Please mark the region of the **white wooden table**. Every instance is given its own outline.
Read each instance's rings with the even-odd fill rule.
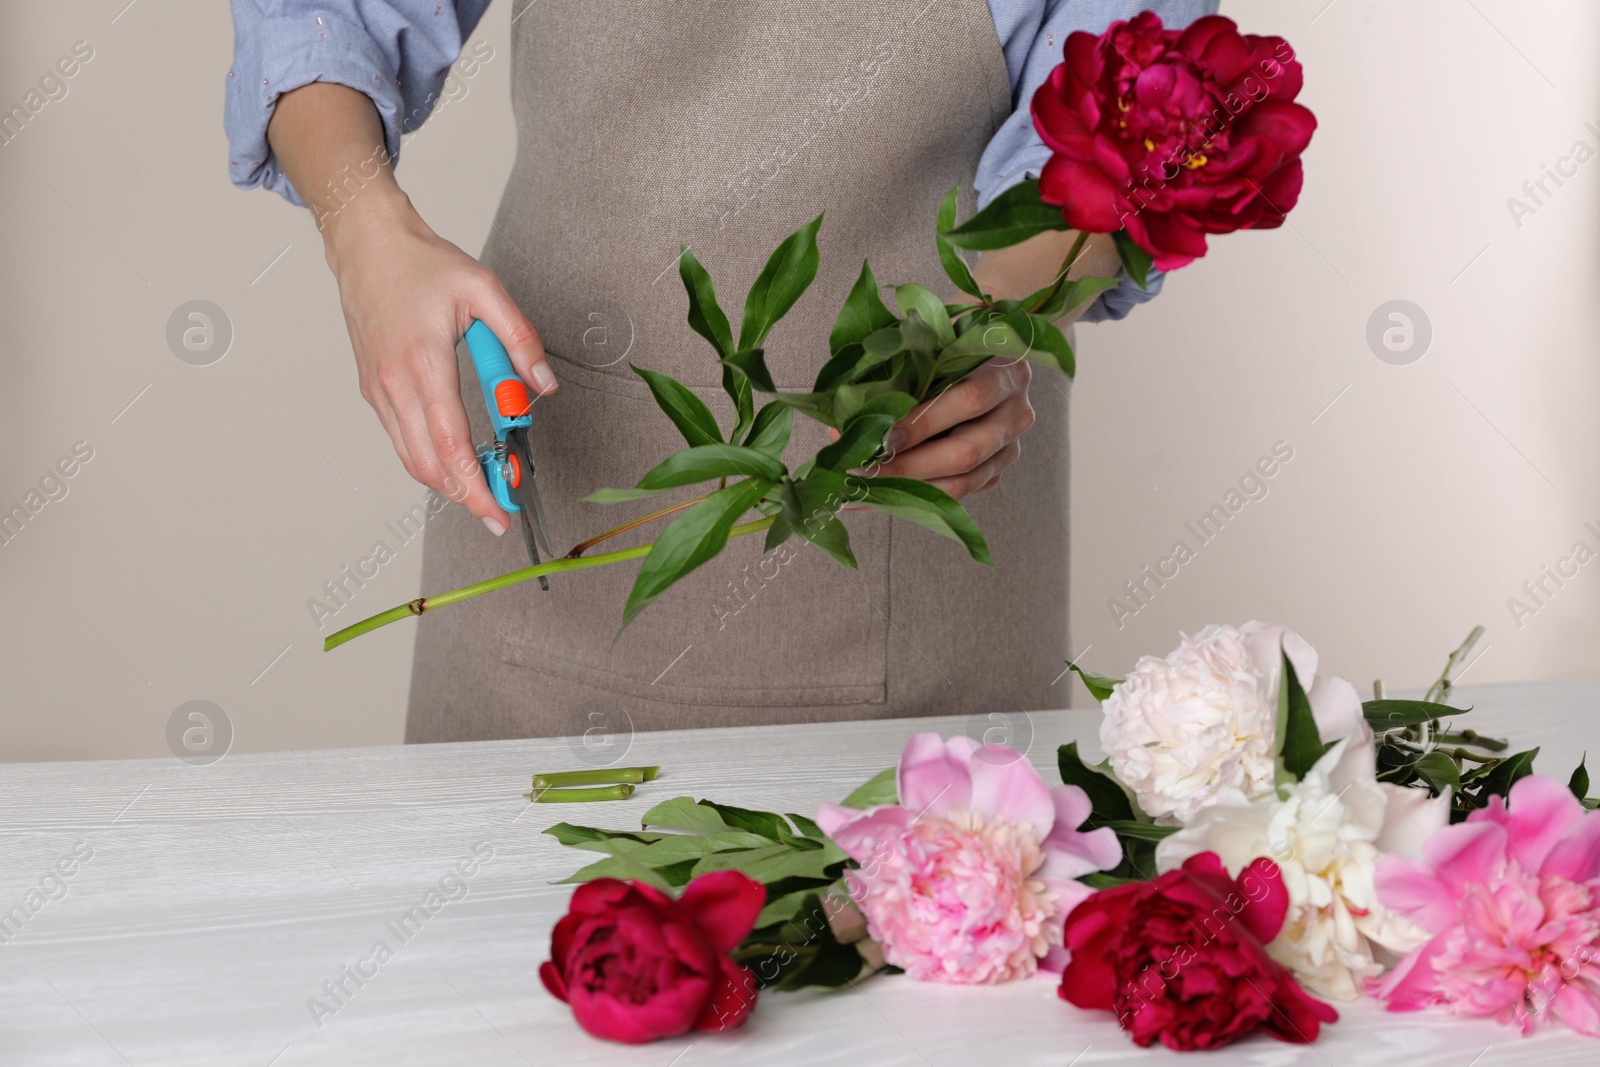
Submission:
[[[0,945],[0,1064],[249,1067],[327,1065],[749,1065],[753,1064],[932,1065],[983,1063],[1009,1067],[1175,1062],[1170,1052],[1136,1049],[1106,1015],[1073,1010],[1044,979],[970,990],[878,977],[854,991],[768,995],[742,1030],[629,1047],[596,1041],[581,1032],[535,976],[571,887],[554,884],[587,858],[539,832],[560,819],[624,828],[660,799],[685,793],[748,806],[809,812],[893,762],[909,731],[968,731],[969,719],[944,719],[637,734],[627,764],[661,763],[664,775],[627,802],[561,807],[525,802],[531,771],[578,767],[567,740],[553,739],[235,756],[198,768],[173,759],[0,766],[0,917],[43,885],[50,893]],[[1315,1047],[1296,1047],[1257,1037],[1205,1058],[1216,1064],[1444,1067],[1594,1064],[1600,1045],[1556,1028],[1526,1040],[1496,1025],[1435,1015],[1390,1015],[1370,1002],[1348,1007]],[[1458,699],[1476,704],[1472,725],[1544,747],[1537,767],[1564,780],[1586,745],[1600,756],[1600,681],[1463,688]],[[1011,725],[1032,740],[1029,755],[1053,781],[1055,746],[1074,738],[1096,753],[1097,711],[1035,713]],[[315,1022],[307,1003],[371,953],[379,940],[393,950],[333,1014]],[[395,934],[400,917],[427,899],[458,860],[493,855],[427,919]],[[42,881],[75,851],[82,859],[62,887]]]

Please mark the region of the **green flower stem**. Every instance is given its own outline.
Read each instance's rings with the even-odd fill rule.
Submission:
[[[323,644],[326,652],[377,628],[441,607],[541,577],[636,559],[647,555],[654,546],[652,542],[631,548],[593,556],[553,560],[437,595],[419,598],[353,624],[328,636]],[[775,521],[770,517],[733,527],[729,534],[730,538],[766,530]]]
[[[634,793],[634,785],[627,783],[621,783],[612,785],[583,788],[538,789],[523,795],[536,803],[576,803],[617,800],[629,798]]]
[[[536,792],[549,788],[617,783],[637,784],[653,780],[659,771],[659,766],[645,767],[601,768],[590,770],[544,773],[535,775],[532,780],[532,789]]]

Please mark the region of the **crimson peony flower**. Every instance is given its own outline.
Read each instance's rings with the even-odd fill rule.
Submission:
[[[1304,178],[1300,158],[1317,125],[1312,112],[1293,101],[1302,86],[1302,71],[1291,47],[1281,38],[1240,34],[1232,19],[1204,16],[1182,31],[1166,30],[1157,15],[1144,11],[1129,21],[1113,23],[1099,38],[1081,31],[1068,36],[1064,60],[1034,95],[1031,108],[1036,128],[1054,154],[1040,174],[1040,199],[1062,208],[1065,220],[1075,229],[1101,234],[1123,229],[1162,271],[1182,267],[1207,253],[1206,235],[1279,226],[1298,198]]]
[[[570,1005],[578,1024],[594,1036],[634,1044],[696,1030],[719,1030],[739,1026],[754,1007],[757,995],[753,974],[727,956],[750,931],[766,897],[763,887],[737,871],[704,874],[691,882],[676,901],[643,883],[604,878],[584,884],[575,890],[568,914],[557,922],[552,935],[552,960],[542,963],[539,976],[550,993]]]
[[[1276,864],[1262,857],[1249,864],[1235,881],[1214,853],[1202,853],[1150,882],[1134,883],[1100,891],[1076,907],[1065,921],[1065,942],[1071,958],[1062,976],[1059,995],[1077,1007],[1113,1011],[1138,1046],[1148,1046],[1156,1040],[1175,1051],[1218,1048],[1259,1029],[1287,1042],[1309,1043],[1318,1036],[1320,1023],[1337,1021],[1335,1009],[1307,995],[1284,967],[1269,956],[1263,946],[1279,933],[1290,901]]]

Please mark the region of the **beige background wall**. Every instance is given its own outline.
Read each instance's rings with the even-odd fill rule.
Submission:
[[[1600,525],[1599,371],[1595,356],[1600,162],[1587,162],[1518,226],[1506,203],[1581,140],[1600,151],[1599,8],[1579,0],[1249,0],[1224,7],[1247,28],[1289,35],[1310,71],[1304,99],[1321,117],[1305,197],[1287,229],[1226,239],[1125,324],[1083,331],[1075,400],[1074,640],[1092,666],[1112,674],[1208,621],[1261,617],[1294,623],[1352,680],[1423,684],[1474,621],[1490,628],[1471,681],[1594,675],[1600,624],[1600,564],[1586,564],[1518,628],[1505,602]],[[0,14],[0,107],[9,108],[80,40],[94,55],[0,156],[0,511],[20,502],[76,443],[93,453],[0,555],[0,760],[163,755],[171,714],[188,700],[211,700],[228,714],[237,751],[399,742],[412,636],[403,625],[325,657],[306,600],[389,535],[384,524],[421,501],[359,394],[335,295],[311,221],[266,193],[239,194],[227,183],[220,109],[232,27],[221,3],[100,0]],[[480,247],[512,154],[507,3],[501,0],[478,32],[495,56],[405,149],[400,179],[435,228],[472,252]],[[1186,529],[1281,440],[1294,455],[1161,589],[1116,621],[1107,602],[1192,535]],[[223,307],[235,335],[224,359],[206,367],[180,362],[165,339],[170,313],[193,298]],[[1364,339],[1370,314],[1393,298],[1420,305],[1432,326],[1432,347],[1410,366],[1380,362]],[[360,591],[339,623],[417,595],[420,547],[410,544]]]

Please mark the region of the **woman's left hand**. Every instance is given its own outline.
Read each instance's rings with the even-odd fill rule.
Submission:
[[[866,472],[873,476],[900,476],[926,480],[957,499],[994,488],[1003,472],[1020,457],[1019,437],[1035,422],[1035,414],[1027,394],[1032,372],[1028,363],[992,360],[937,396],[915,407],[888,435],[888,459]]]

